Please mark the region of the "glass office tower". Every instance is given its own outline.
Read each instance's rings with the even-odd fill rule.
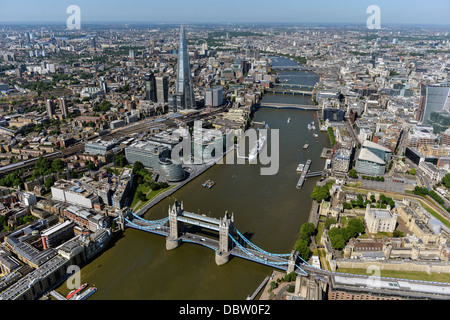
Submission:
[[[176,103],[177,101],[176,107],[179,109],[192,109],[196,106],[191,75],[189,57],[186,39],[185,31],[183,26],[181,26],[180,31],[180,39],[178,57],[178,67],[176,91],[176,97],[177,95]]]

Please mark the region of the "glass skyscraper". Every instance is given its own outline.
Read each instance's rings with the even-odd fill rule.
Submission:
[[[421,87],[421,98],[418,109],[417,114],[416,120],[424,124],[430,124],[430,119],[433,112],[442,112],[446,113],[450,112],[450,88],[449,84],[442,84],[438,85],[430,85]]]
[[[179,109],[191,109],[196,107],[192,81],[191,77],[189,57],[186,39],[185,31],[183,26],[181,26],[180,31],[180,39],[178,57],[178,62],[176,92],[174,99],[176,102],[176,107]]]

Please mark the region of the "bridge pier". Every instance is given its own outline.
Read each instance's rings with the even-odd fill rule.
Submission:
[[[168,250],[172,250],[178,247],[181,243],[181,241],[179,235],[180,223],[177,219],[178,216],[182,213],[183,209],[183,203],[179,204],[176,201],[175,203],[171,208],[169,205],[169,225],[170,229],[169,234],[166,239],[166,249]]]
[[[218,266],[226,264],[229,260],[230,256],[230,252],[224,252],[217,250],[215,254],[215,261]]]
[[[118,216],[118,218],[117,223],[121,231],[124,231],[125,229],[125,218],[129,219],[130,210],[131,209],[127,207],[119,211]]]
[[[226,212],[224,218],[220,219],[219,230],[219,247],[216,251],[215,256],[215,261],[218,266],[226,264],[229,260],[230,256],[231,245],[229,235],[234,225],[234,215],[230,216]]]
[[[295,250],[293,250],[289,258],[288,265],[287,274],[288,274],[295,271],[295,266],[298,256],[299,253]]]

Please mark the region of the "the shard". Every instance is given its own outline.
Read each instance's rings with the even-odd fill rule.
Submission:
[[[189,57],[187,45],[185,31],[183,26],[181,26],[180,31],[180,39],[178,57],[178,71],[177,75],[176,98],[176,104],[178,109],[192,109],[196,107],[193,85],[191,77]]]

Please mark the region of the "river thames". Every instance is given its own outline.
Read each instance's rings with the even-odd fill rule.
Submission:
[[[296,173],[297,164],[312,160],[311,171],[321,171],[326,163],[320,156],[322,149],[329,147],[328,133],[318,132],[318,126],[314,112],[289,109],[275,109],[261,108],[255,112],[253,120],[257,122],[265,121],[271,129],[278,129],[280,138],[279,149],[279,169],[276,175],[264,176],[260,174],[261,164],[220,164],[216,165],[146,212],[144,217],[151,220],[168,216],[168,208],[175,200],[183,201],[185,210],[217,218],[223,217],[226,211],[234,214],[234,226],[256,245],[271,253],[290,253],[297,239],[301,225],[307,222],[312,201],[310,195],[318,178],[308,179],[301,191],[295,188],[300,175]],[[165,237],[127,228],[120,239],[93,261],[81,269],[81,282],[96,286],[99,290],[89,299],[162,300],[243,300],[256,289],[263,279],[272,272],[273,268],[234,257],[225,265],[217,266],[214,258],[215,252],[205,247],[186,243],[174,250],[166,251]],[[262,102],[311,104],[311,97],[285,95],[265,95]],[[318,77],[310,72],[280,72],[280,77],[284,79],[292,78],[294,83],[314,84]],[[313,131],[307,129],[307,123],[316,122],[318,138],[313,138]],[[202,183],[208,179],[214,180],[217,184],[211,189],[203,188]],[[66,295],[70,290],[63,284],[57,291]],[[311,144],[307,150],[302,148],[305,143]],[[270,154],[270,142],[267,146]]]

